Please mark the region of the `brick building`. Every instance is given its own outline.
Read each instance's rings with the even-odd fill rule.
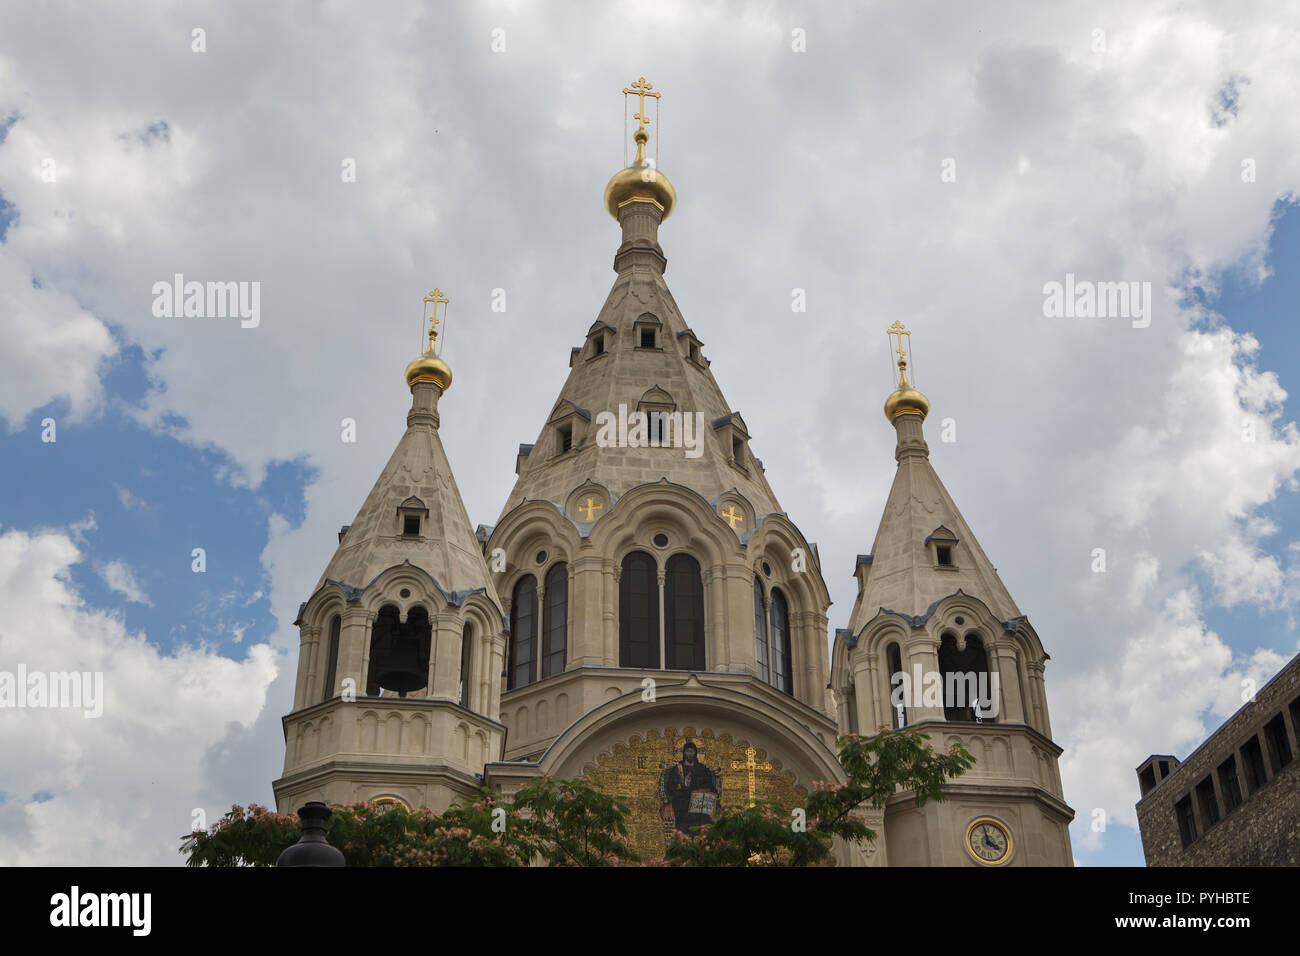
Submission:
[[[1150,755],[1137,770],[1142,797],[1136,807],[1147,866],[1300,866],[1300,762],[1297,758],[1300,729],[1300,655],[1296,656],[1246,704],[1182,762],[1170,755]]]

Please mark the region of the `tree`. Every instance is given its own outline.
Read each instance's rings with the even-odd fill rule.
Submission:
[[[596,866],[637,860],[626,839],[627,808],[585,780],[565,782],[540,777],[507,800],[486,790],[473,800],[456,804],[440,815],[426,808],[412,811],[399,804],[358,803],[333,807],[326,838],[343,853],[349,866],[526,866],[537,860],[552,865]],[[274,813],[256,804],[246,809],[236,806],[207,831],[196,831],[182,838],[181,850],[188,866],[273,866],[281,852],[300,838],[297,816]]]

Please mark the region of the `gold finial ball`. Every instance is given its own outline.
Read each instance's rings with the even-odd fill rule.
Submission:
[[[611,216],[618,220],[620,207],[629,201],[653,201],[663,208],[663,219],[667,219],[676,204],[676,191],[668,177],[661,171],[654,168],[648,160],[642,160],[614,174],[604,192],[604,203]]]
[[[899,415],[907,413],[919,414],[924,419],[929,412],[930,404],[926,396],[921,392],[907,385],[896,390],[888,396],[884,404],[884,411],[888,420],[893,423]]]
[[[444,361],[428,352],[426,352],[409,363],[405,371],[405,379],[409,387],[419,382],[432,382],[438,385],[444,393],[448,390],[452,381],[452,373],[450,368]]]

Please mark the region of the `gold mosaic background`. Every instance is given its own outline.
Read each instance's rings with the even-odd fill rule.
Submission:
[[[662,859],[665,847],[665,825],[661,822],[658,790],[660,777],[666,768],[679,760],[685,739],[689,737],[697,745],[699,761],[716,772],[720,783],[721,803],[730,806],[743,806],[749,799],[748,770],[733,768],[733,763],[747,763],[746,751],[752,744],[745,740],[733,741],[729,733],[715,737],[712,730],[685,727],[680,730],[669,728],[632,736],[627,744],[619,743],[584,768],[584,775],[629,807],[628,836],[636,852],[644,859]],[[791,809],[805,805],[807,789],[798,785],[793,774],[782,770],[780,761],[770,760],[763,749],[755,746],[755,762],[770,765],[770,770],[756,770],[754,795],[758,799],[774,800]]]

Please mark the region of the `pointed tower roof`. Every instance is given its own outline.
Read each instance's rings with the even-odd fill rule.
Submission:
[[[855,635],[883,609],[914,617],[925,616],[934,603],[960,590],[983,601],[1001,622],[1021,616],[1018,608],[928,459],[928,447],[922,433],[922,424],[929,410],[929,400],[909,383],[906,372],[908,350],[903,339],[911,334],[897,321],[888,333],[898,339],[898,386],[885,402],[885,414],[897,432],[897,470],[870,554],[858,556],[859,594],[851,614],[849,630]],[[945,549],[951,564],[941,564],[941,549]]]
[[[363,591],[385,569],[408,562],[428,573],[454,605],[470,592],[482,590],[500,607],[485,560],[465,508],[439,435],[438,401],[451,385],[451,370],[435,351],[439,304],[448,302],[436,288],[424,302],[433,305],[428,349],[407,366],[405,377],[412,394],[412,406],[407,416],[407,428],[352,523],[340,535],[340,542],[316,588],[332,582]],[[418,529],[409,534],[405,519],[418,519]]]
[[[663,478],[692,488],[710,501],[732,489],[747,498],[758,516],[782,510],[750,450],[743,420],[722,394],[703,354],[703,343],[688,326],[663,278],[667,262],[658,240],[658,227],[677,205],[676,189],[646,154],[648,116],[644,100],[659,96],[642,77],[623,93],[640,96],[635,159],[631,165],[613,175],[605,191],[605,206],[622,227],[622,241],[614,257],[615,281],[582,346],[572,349],[569,376],[550,410],[536,443],[519,447],[518,480],[503,509],[503,516],[528,499],[545,499],[562,506],[570,491],[589,480],[605,486],[615,498],[636,486]],[[633,447],[616,439],[631,432],[637,411],[681,413],[696,448]],[[623,424],[612,432],[599,426],[611,422]],[[579,427],[566,429],[566,419]]]

